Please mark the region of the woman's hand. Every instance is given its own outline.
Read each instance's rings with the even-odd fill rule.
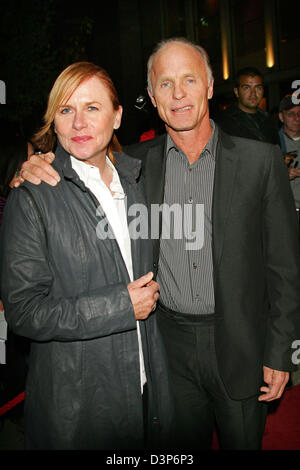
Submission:
[[[149,273],[130,283],[127,287],[134,310],[135,316],[137,320],[143,320],[147,318],[151,312],[155,310],[157,301],[159,297],[159,284],[153,280],[153,273],[149,271]]]

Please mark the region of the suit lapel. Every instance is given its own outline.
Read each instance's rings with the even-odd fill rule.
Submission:
[[[216,163],[214,185],[212,213],[213,235],[213,251],[214,269],[217,269],[220,262],[222,253],[227,221],[231,205],[233,191],[239,158],[233,151],[234,145],[230,137],[223,133],[219,128],[219,139],[217,147]]]
[[[145,167],[146,185],[146,190],[148,209],[149,223],[149,227],[152,227],[153,220],[151,220],[151,205],[161,205],[164,200],[165,172],[166,168],[165,148],[167,139],[165,138],[159,142],[159,145],[152,147],[148,150]],[[159,255],[159,246],[160,244],[159,239],[162,227],[162,215],[160,210],[159,215],[159,227],[155,231],[159,238],[152,238],[153,246],[154,265],[157,267]]]
[[[165,153],[166,137],[156,147],[152,147],[148,150],[146,162],[145,166],[146,184],[146,190],[148,205],[149,209],[151,204],[162,204],[164,197],[165,173],[166,162]]]

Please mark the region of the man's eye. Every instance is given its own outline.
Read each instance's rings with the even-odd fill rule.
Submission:
[[[88,110],[95,111],[93,110],[97,110],[99,109],[95,106],[91,106],[93,105],[89,106],[88,105]]]
[[[194,83],[195,81],[195,79],[193,78],[188,78],[187,81],[189,83]]]
[[[162,88],[165,88],[169,86],[170,84],[170,82],[163,82],[161,85]]]

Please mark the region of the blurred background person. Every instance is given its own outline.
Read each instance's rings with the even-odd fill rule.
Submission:
[[[29,350],[29,343],[27,339],[13,333],[7,326],[3,304],[0,299],[0,324],[1,328],[0,345],[0,389],[1,393],[0,400],[0,406],[11,400],[20,393],[24,391],[27,369],[27,363],[26,361]],[[3,214],[6,202],[10,191],[16,179],[16,174],[25,160],[34,153],[33,145],[24,137],[19,135],[17,131],[13,132],[9,132],[3,131],[0,140],[0,226],[1,228]],[[17,422],[21,424],[23,415],[23,405],[19,405],[10,412],[9,417],[12,421]]]
[[[281,100],[279,107],[279,118],[282,124],[281,128],[279,130],[280,144],[282,150],[286,156],[285,158],[288,166],[289,175],[291,187],[294,197],[296,208],[300,209],[300,166],[299,162],[300,156],[300,104],[297,104],[298,100],[296,96],[288,95]]]
[[[252,139],[275,144],[279,144],[277,129],[274,120],[267,112],[259,108],[264,96],[264,89],[263,76],[259,70],[253,67],[247,67],[238,71],[235,78],[235,86],[233,90],[237,100],[231,105],[217,116],[216,119],[221,128],[230,135]]]

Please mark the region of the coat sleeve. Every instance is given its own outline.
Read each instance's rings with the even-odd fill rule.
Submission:
[[[68,297],[55,298],[51,290],[53,278],[49,264],[47,253],[46,235],[33,202],[28,194],[18,189],[11,191],[5,210],[0,239],[0,267],[1,293],[5,307],[5,315],[9,325],[15,333],[39,341],[72,341],[90,339],[130,330],[135,329],[136,325],[133,308],[126,285],[122,283],[104,286],[96,290],[80,294],[74,292],[74,296]]]
[[[266,183],[263,202],[263,244],[269,301],[270,305],[264,359],[264,365],[276,370],[287,371],[294,369],[291,359],[293,351],[292,346],[294,340],[300,339],[300,282],[299,233],[298,229],[299,223],[296,212],[287,172],[281,152],[276,148],[272,153],[271,158],[266,166]]]

